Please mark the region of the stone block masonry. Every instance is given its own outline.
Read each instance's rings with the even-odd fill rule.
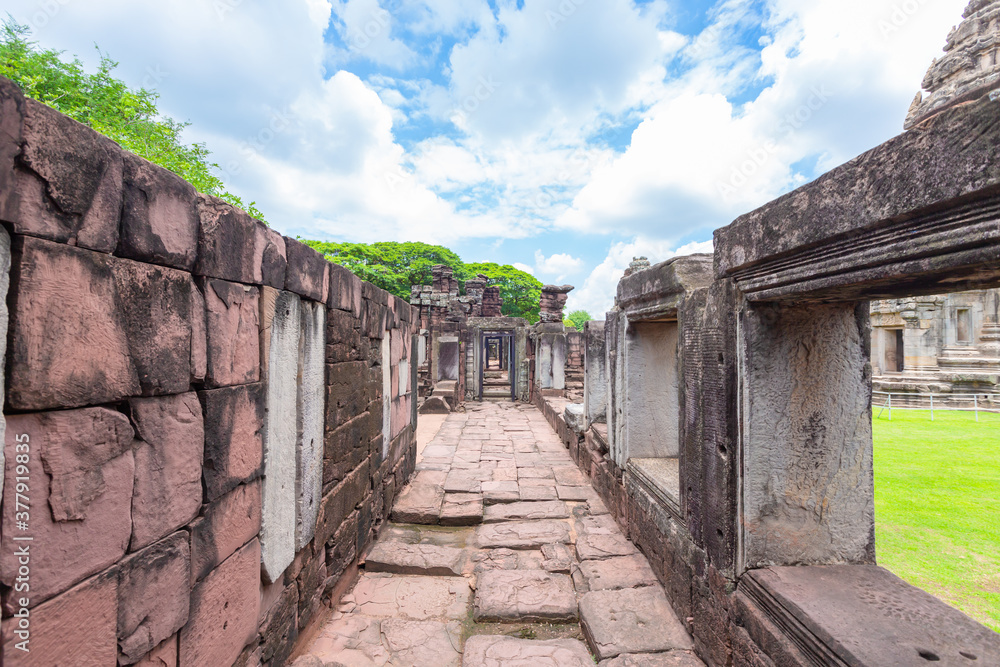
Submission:
[[[331,265],[308,246],[280,234],[218,199],[197,194],[187,183],[51,109],[24,98],[13,83],[0,78],[0,352],[4,353],[3,485],[0,571],[3,625],[1,664],[21,666],[82,665],[283,666],[298,635],[350,584],[351,563],[368,548],[414,468],[413,352],[416,320],[408,304]]]

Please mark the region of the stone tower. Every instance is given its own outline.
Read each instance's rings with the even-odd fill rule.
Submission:
[[[948,35],[944,51],[945,55],[933,62],[922,82],[923,91],[919,92],[909,110],[904,126],[906,130],[957,104],[976,100],[987,94],[1000,99],[1000,0],[972,0],[964,12],[964,21]]]

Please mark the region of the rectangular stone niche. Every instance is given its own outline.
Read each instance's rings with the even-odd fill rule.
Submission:
[[[678,505],[680,498],[679,487],[680,417],[678,371],[678,322],[637,322],[630,324],[626,333],[625,350],[624,398],[630,409],[624,414],[624,459],[628,470],[635,475],[658,496]]]

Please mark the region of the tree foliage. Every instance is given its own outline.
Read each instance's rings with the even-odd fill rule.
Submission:
[[[202,193],[217,196],[263,221],[263,217],[253,201],[246,205],[239,197],[227,191],[223,182],[216,174],[219,165],[208,161],[211,154],[204,143],[184,144],[180,135],[189,124],[161,115],[157,109],[158,93],[144,88],[133,89],[112,74],[119,64],[99,49],[100,63],[95,73],[87,73],[79,59],[63,60],[61,51],[40,48],[36,42],[30,41],[30,29],[8,17],[0,34],[0,74],[16,83],[27,97],[37,100],[109,137],[123,148],[165,168],[182,177]]]
[[[469,278],[480,273],[487,276],[489,286],[499,286],[503,304],[502,311],[504,315],[511,317],[521,317],[535,324],[539,319],[541,289],[543,284],[529,274],[517,269],[510,265],[499,265],[495,263],[474,263],[465,265]]]
[[[480,273],[487,277],[489,286],[499,286],[504,303],[502,311],[504,315],[524,318],[533,323],[539,319],[539,303],[542,284],[532,276],[509,265],[499,265],[495,263],[464,263],[456,253],[445,247],[416,242],[341,243],[303,240],[307,245],[324,254],[329,261],[345,267],[363,279],[402,298],[409,299],[412,286],[432,284],[432,266],[442,264],[451,267],[460,286]]]
[[[570,313],[566,318],[564,324],[568,327],[572,327],[582,332],[584,328],[584,324],[594,318],[586,311],[582,310],[578,310]]]

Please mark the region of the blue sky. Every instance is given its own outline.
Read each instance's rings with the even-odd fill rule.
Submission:
[[[177,0],[155,3],[116,0],[9,0],[4,5],[43,44],[96,63],[95,43],[121,63],[119,73],[128,83],[157,89],[164,113],[192,123],[185,139],[207,143],[233,192],[256,202],[274,227],[285,234],[332,240],[417,240],[448,245],[467,260],[517,264],[543,281],[577,285],[568,306],[600,314],[610,308],[618,279],[634,254],[661,261],[679,253],[709,250],[712,230],[896,135],[930,61],[940,53],[947,33],[960,19],[965,0],[448,0]]]

